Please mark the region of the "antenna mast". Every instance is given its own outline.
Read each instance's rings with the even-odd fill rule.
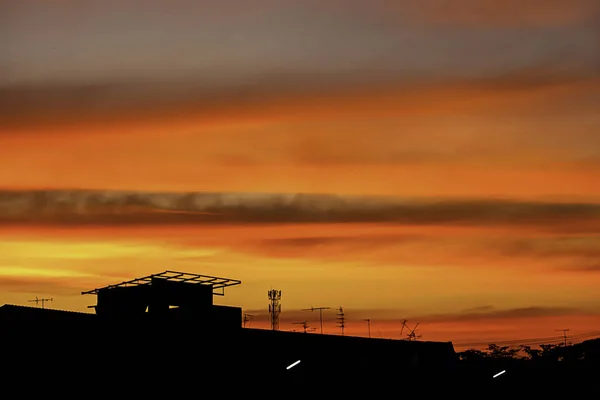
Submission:
[[[36,296],[35,299],[29,300],[27,301],[30,302],[35,302],[36,306],[38,306],[41,302],[41,307],[43,310],[45,303],[46,302],[53,301],[53,299],[51,298],[41,298],[41,299]]]
[[[281,297],[281,291],[271,289],[268,293],[269,299],[271,303],[269,305],[269,312],[271,316],[271,329],[275,331],[275,330],[279,330],[279,318],[281,311],[281,307],[280,303]]]
[[[250,314],[244,314],[243,319],[243,327],[245,328],[247,323],[250,322],[250,321],[254,315]]]
[[[402,322],[402,324],[400,336],[402,337],[404,329],[405,328],[409,329],[408,328],[406,325],[406,322],[409,322],[405,319],[403,319]]]
[[[407,338],[406,340],[410,341],[414,341],[419,338],[421,338],[422,335],[416,335],[415,331],[419,325],[419,323],[417,323],[413,329],[408,328],[410,331],[407,336]]]
[[[345,320],[345,314],[342,307],[340,306],[338,311],[340,312],[337,315],[337,323],[339,328],[341,328],[341,332],[342,336],[344,336]]]
[[[309,311],[313,312],[318,310],[320,313],[320,334],[323,334],[323,310],[326,310],[331,308],[329,307],[312,307],[309,309],[305,309],[302,311]]]
[[[310,328],[307,321],[303,321],[301,322],[295,322],[292,324],[302,325],[304,333],[311,332],[317,329],[315,328]]]
[[[371,338],[371,319],[364,319],[365,322],[366,320],[368,327],[368,337]]]

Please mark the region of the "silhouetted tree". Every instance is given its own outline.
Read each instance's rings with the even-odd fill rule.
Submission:
[[[480,350],[472,349],[470,349],[465,351],[458,354],[461,361],[474,362],[478,362],[487,357],[486,353]]]
[[[499,346],[495,344],[490,344],[487,349],[488,356],[495,359],[513,359],[517,358],[517,356],[521,349],[519,348],[511,348],[508,346]]]
[[[600,338],[573,345],[553,344],[541,344],[538,349],[528,345],[522,345],[516,348],[491,344],[484,350],[469,349],[458,354],[462,367],[469,369],[494,371],[504,369],[510,369],[514,371],[522,368],[529,369],[546,368],[550,370],[558,368],[562,371],[580,368],[587,368],[600,365]]]
[[[553,362],[558,361],[560,360],[563,352],[560,350],[562,350],[561,346],[554,344],[543,344],[539,346],[542,348],[541,355],[541,357],[545,360]]]
[[[526,356],[528,360],[536,360],[540,358],[542,353],[542,349],[532,349],[531,346],[527,345],[523,345],[522,344],[521,349]]]

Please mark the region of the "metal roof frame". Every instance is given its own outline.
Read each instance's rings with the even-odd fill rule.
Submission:
[[[240,280],[188,273],[167,270],[158,274],[154,274],[108,286],[87,291],[81,292],[82,295],[89,294],[98,294],[99,290],[123,287],[132,287],[146,285],[150,285],[153,278],[163,279],[174,282],[182,282],[193,283],[203,285],[210,285],[213,289],[213,295],[218,295],[223,296],[225,287],[233,286],[241,284]],[[219,288],[222,292],[216,292]]]

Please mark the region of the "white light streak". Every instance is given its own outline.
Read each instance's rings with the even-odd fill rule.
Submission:
[[[302,361],[300,360],[297,361],[286,367],[287,371],[288,370],[299,364]]]
[[[505,373],[506,371],[504,370],[494,375],[493,378],[495,378]]]

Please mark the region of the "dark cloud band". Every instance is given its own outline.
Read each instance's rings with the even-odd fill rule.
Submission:
[[[525,224],[542,224],[546,225],[600,221],[600,204],[590,203],[570,203],[524,202],[500,200],[407,200],[395,198],[351,197],[332,195],[291,194],[215,193],[168,193],[59,190],[53,191],[0,191],[0,221],[5,224],[112,225],[162,224],[282,223],[371,223],[487,225],[504,224],[520,225]]]

